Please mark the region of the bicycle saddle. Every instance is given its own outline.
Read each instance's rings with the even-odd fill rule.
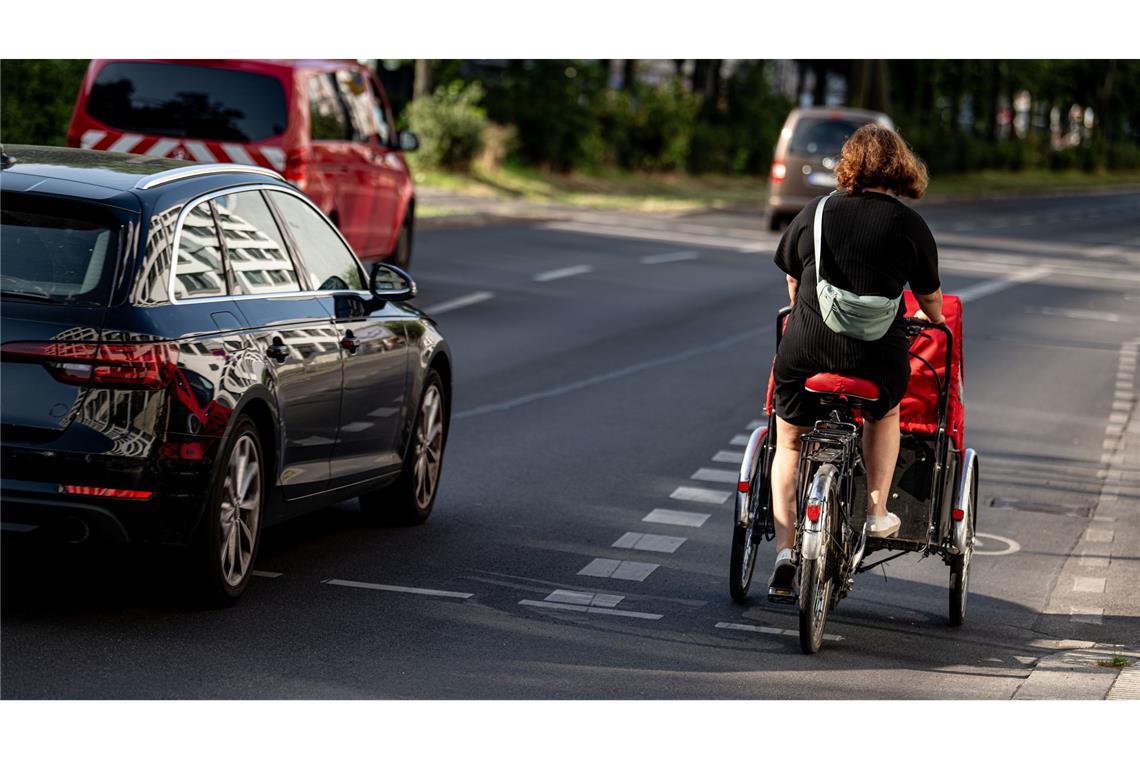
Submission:
[[[835,394],[868,401],[877,401],[880,396],[880,390],[876,383],[866,379],[830,373],[819,373],[808,378],[805,382],[805,389],[811,392],[820,393]]]

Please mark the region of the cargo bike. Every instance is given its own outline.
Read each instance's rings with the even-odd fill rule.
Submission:
[[[799,641],[804,653],[818,652],[829,612],[851,591],[856,576],[906,554],[937,555],[949,566],[949,625],[958,626],[965,622],[969,573],[976,527],[979,463],[975,450],[964,447],[964,422],[961,302],[954,296],[943,297],[944,326],[913,318],[907,319],[911,373],[907,394],[900,404],[901,443],[887,508],[901,519],[900,531],[888,538],[870,537],[866,529],[866,487],[861,445],[861,405],[877,397],[877,386],[859,378],[824,373],[807,379],[804,387],[818,394],[828,415],[803,436],[797,475],[797,503],[794,554],[798,569],[797,595],[770,597],[770,601],[796,604],[799,612]],[[775,448],[775,424],[752,431],[740,466],[731,554],[730,591],[735,602],[746,601],[761,541],[775,539],[769,475]],[[777,350],[791,307],[783,308],[777,318]],[[765,412],[772,418],[774,382],[770,376]],[[906,291],[906,314],[914,314],[918,305],[912,293]],[[880,551],[889,555],[869,562]]]

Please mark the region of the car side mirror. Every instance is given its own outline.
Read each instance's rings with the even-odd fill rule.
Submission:
[[[418,150],[420,143],[417,135],[410,131],[399,131],[398,138],[398,146],[401,151],[408,152],[412,152]]]
[[[388,301],[405,301],[414,298],[417,294],[417,287],[415,282],[409,274],[392,265],[378,262],[373,266],[370,281],[370,290],[375,297]]]

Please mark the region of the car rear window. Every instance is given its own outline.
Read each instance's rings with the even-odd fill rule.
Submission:
[[[48,200],[30,198],[14,193],[4,193],[0,206],[0,293],[3,297],[22,300],[95,305],[105,305],[118,255],[119,223],[108,213],[95,206],[56,199]]]
[[[790,152],[797,155],[835,155],[840,153],[842,146],[853,133],[868,122],[831,118],[821,118],[807,117],[798,120],[791,142]]]
[[[87,110],[92,116],[119,130],[159,135],[221,141],[259,141],[284,134],[287,126],[287,113],[285,93],[279,80],[269,75],[205,66],[141,62],[108,63],[99,71],[88,98]]]

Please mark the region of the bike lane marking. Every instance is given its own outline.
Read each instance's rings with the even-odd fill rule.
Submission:
[[[657,508],[652,511],[641,521],[645,522],[689,527],[700,528],[711,515],[709,514],[670,510]]]
[[[687,539],[686,538],[633,532],[627,532],[612,544],[612,548],[631,549],[641,551],[648,551],[673,554]]]
[[[727,491],[723,491],[701,488],[683,486],[675,489],[670,496],[671,499],[701,503],[723,505],[733,493]]]
[[[394,592],[400,593],[448,598],[468,599],[474,597],[472,593],[446,591],[432,589],[398,586],[336,579],[326,579],[320,582],[329,585]]]

